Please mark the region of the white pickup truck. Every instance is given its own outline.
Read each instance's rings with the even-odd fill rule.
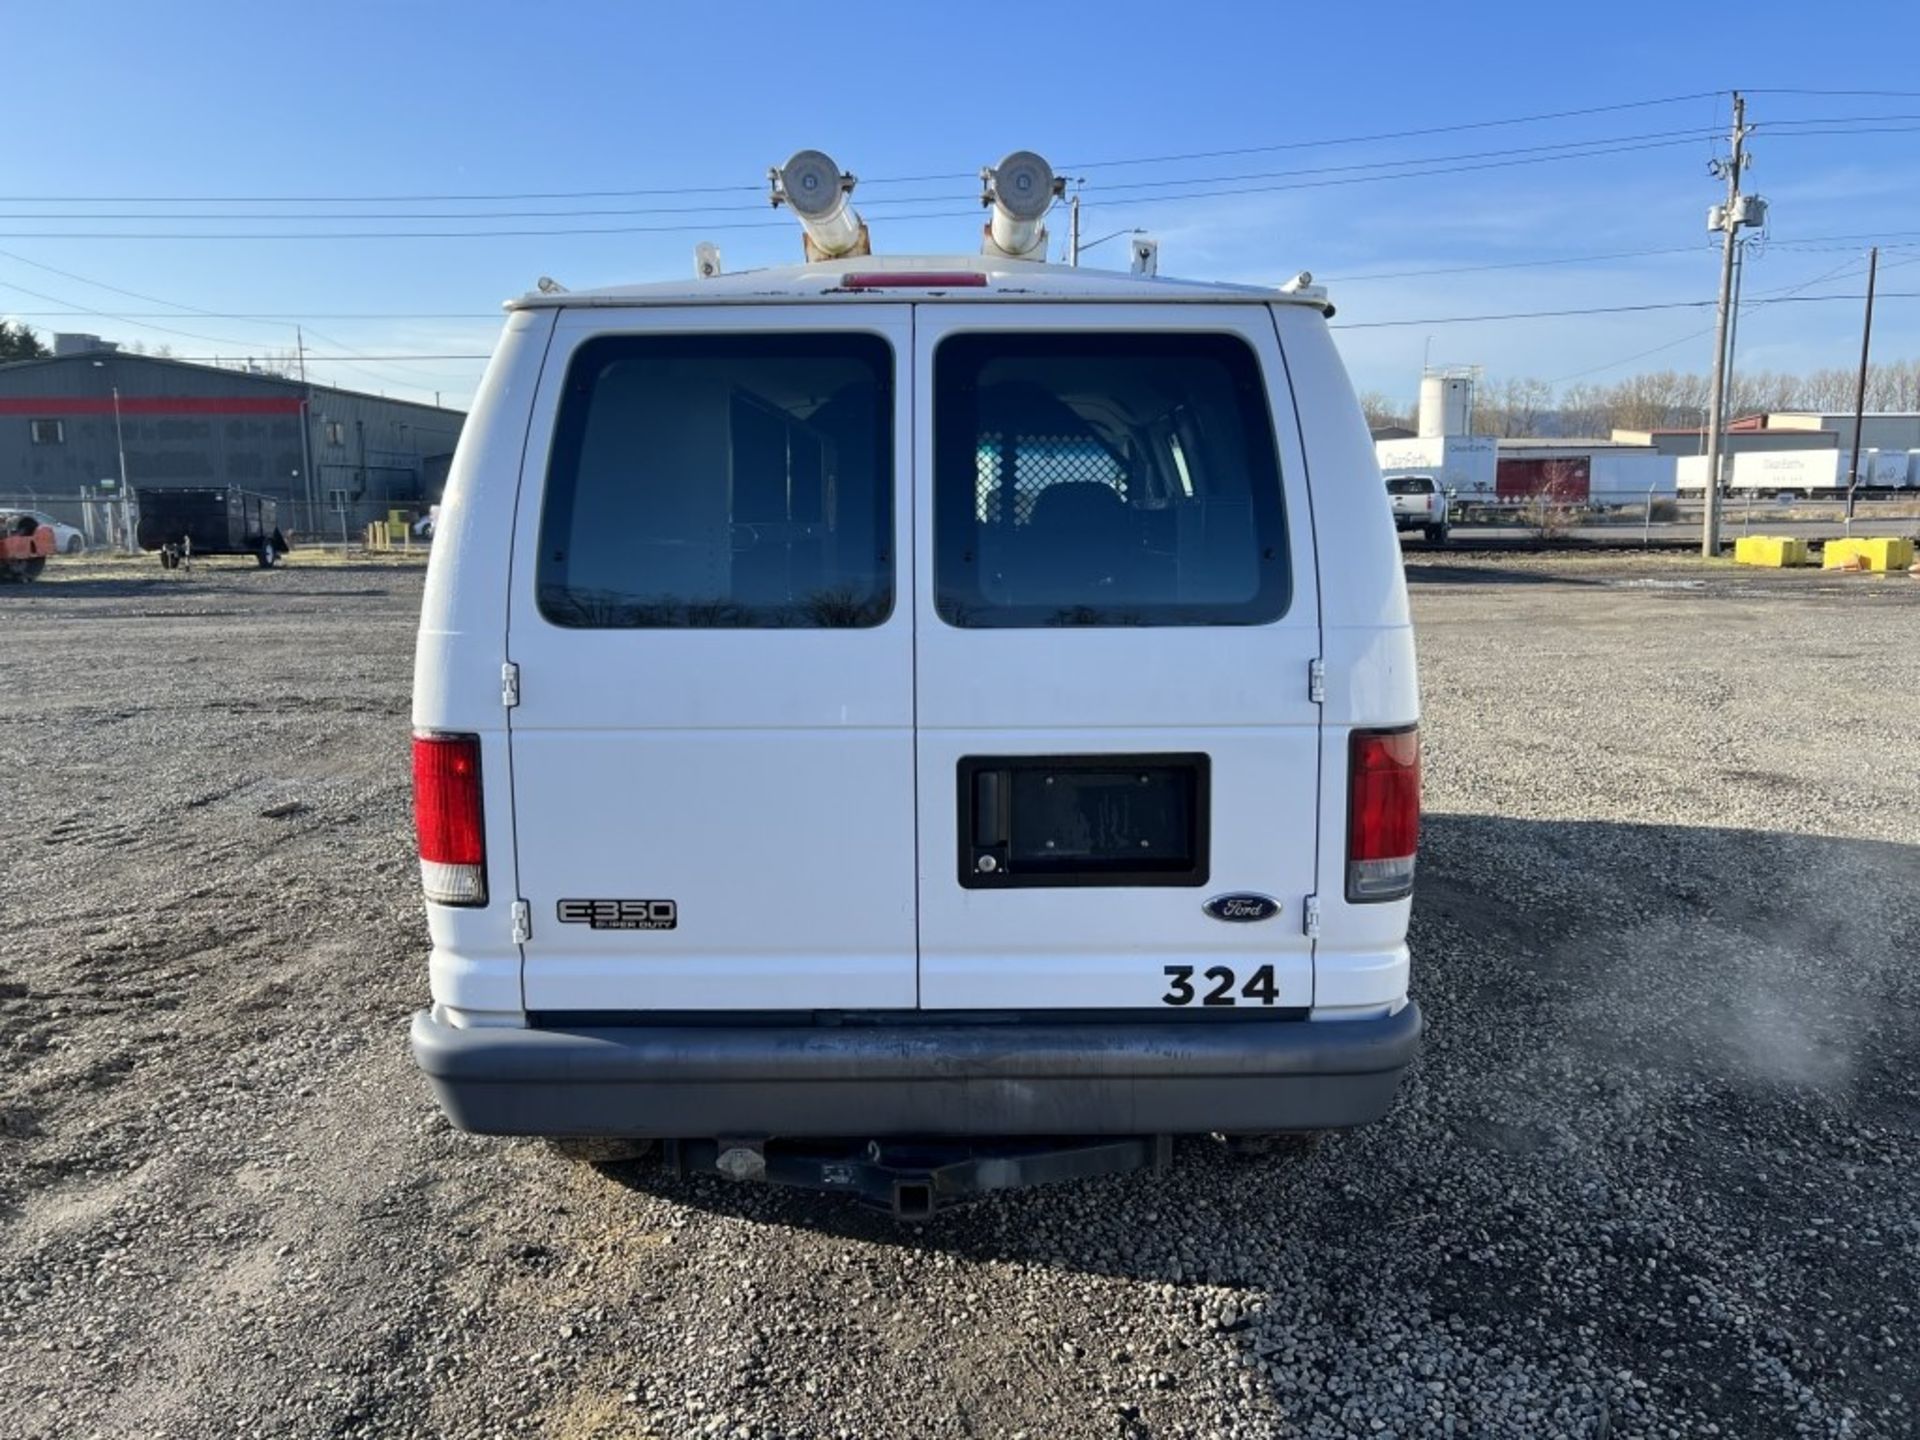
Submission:
[[[1447,494],[1430,475],[1391,476],[1385,481],[1397,532],[1420,528],[1430,543],[1444,543],[1449,533],[1449,503]]]

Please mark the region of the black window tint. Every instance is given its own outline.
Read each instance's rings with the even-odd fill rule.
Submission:
[[[940,616],[955,626],[1250,624],[1272,621],[1287,609],[1289,582],[1284,516],[1271,416],[1257,358],[1241,339],[1226,334],[990,333],[951,336],[935,356],[935,587]]]
[[[1428,477],[1396,477],[1387,480],[1386,485],[1388,493],[1398,495],[1430,494],[1435,492],[1435,483]]]
[[[581,627],[661,628],[862,627],[884,622],[893,607],[893,358],[887,342],[872,335],[608,336],[583,344],[570,365],[549,467],[537,568],[539,609],[556,624]]]

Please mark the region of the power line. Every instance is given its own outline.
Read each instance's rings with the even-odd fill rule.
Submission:
[[[1674,104],[1719,96],[1726,91],[1708,91],[1639,101],[1483,121],[1470,122],[1332,139],[1304,140],[1267,145],[1103,161],[1080,161],[1061,167],[1068,170],[1096,169],[1127,165],[1159,164],[1319,147],[1358,144],[1526,124]]]
[[[259,342],[215,336],[152,323],[147,319],[83,306],[74,312],[112,320],[146,329],[233,347],[243,354],[265,348]],[[212,316],[215,312],[116,286],[0,250],[0,256],[98,288],[163,305],[191,314]],[[384,384],[414,389],[425,389],[412,378],[404,380],[327,356],[308,356],[314,363],[337,363]],[[6,282],[0,282],[0,288],[12,289],[57,303],[74,305],[78,303]],[[344,343],[321,335],[323,342],[349,349]]]
[[[1622,259],[1702,253],[1705,247],[1698,245],[1682,246],[1492,263],[1453,267],[1443,267],[1387,272],[1367,272],[1358,274],[1317,277],[1327,284],[1351,284],[1379,280],[1423,277],[1601,262]]]
[[[460,353],[378,354],[335,356],[316,355],[310,352],[307,357],[308,363],[395,362],[463,361],[468,362],[486,361],[492,358],[490,353]],[[186,362],[211,364],[223,360],[232,360],[235,356],[192,356],[174,355],[162,358]]]
[[[205,309],[147,296],[61,269],[54,272],[96,287],[174,307],[167,311],[108,313],[91,309],[11,310],[13,317],[27,319],[96,315],[125,320],[172,318],[178,310],[205,318],[288,324],[311,321],[366,322],[437,320],[498,323],[503,316],[499,309],[480,311],[296,311],[250,312]],[[1702,244],[1456,266],[1322,276],[1327,285],[1348,285],[1380,280],[1425,277],[1606,262],[1612,260],[1706,253]],[[1869,234],[1766,239],[1750,242],[1756,255],[1775,249],[1811,252],[1858,249],[1853,242],[1878,244],[1883,251],[1920,248],[1920,241],[1902,242],[1893,237]],[[2,250],[0,256],[38,266],[38,262]],[[1892,232],[1892,236],[1916,235],[1920,232]],[[348,348],[341,342],[329,339],[325,342]]]
[[[132,324],[139,328],[222,345],[233,345],[244,349],[254,343],[175,328],[146,321],[131,320],[124,316],[80,305],[76,302],[10,282],[0,282],[0,288],[14,291],[56,304],[72,305],[76,307],[75,313]]]
[[[1329,327],[1336,329],[1364,329],[1577,317],[1715,307],[1718,301],[1710,299],[1494,314],[1434,317],[1339,323]],[[1814,296],[1784,296],[1754,302],[1755,306],[1794,303],[1820,303],[1836,301],[1861,301],[1865,296],[1852,293]],[[1912,292],[1880,292],[1879,298],[1920,298],[1920,291]]]
[[[1818,89],[1796,88],[1748,88],[1743,92],[1752,95],[1784,95],[1830,97],[1864,97],[1920,99],[1920,91]]]
[[[707,232],[790,227],[784,221],[721,221],[693,224],[456,230],[344,231],[285,231],[262,233],[155,231],[0,231],[0,238],[27,239],[286,241],[368,239],[470,239]],[[1302,181],[1292,183],[1185,192],[1177,195],[1126,196],[1088,202],[1083,208],[1115,209],[1131,206],[1406,180],[1590,158],[1694,144],[1697,137],[1621,146],[1573,155],[1554,155]],[[976,217],[978,210],[885,216],[892,222]]]
[[[428,220],[459,221],[512,218],[555,218],[760,212],[764,205],[713,204],[686,206],[599,207],[562,210],[516,210],[449,213],[438,211],[358,211],[334,214],[212,213],[169,215],[146,212],[113,212],[87,211],[0,215],[1,220],[167,220],[200,221]],[[1478,152],[1229,175],[1120,182],[1099,192],[1162,188],[1388,169],[1398,170],[1472,160],[1563,152],[1570,159],[1585,153],[1607,154],[1638,147],[1634,142],[1662,140],[1688,141],[1714,137],[1718,131],[1697,128],[1602,137]],[[1911,132],[1911,125],[1842,129],[1790,129],[1782,128],[1884,121],[1920,121],[1920,115],[1825,117],[1769,122],[1766,131],[1781,136]],[[868,207],[944,203],[947,195],[869,197]],[[57,203],[12,196],[0,203]],[[707,193],[734,193],[744,187],[708,187]],[[188,200],[155,200],[141,203],[213,203]],[[1148,160],[1099,162],[1103,164],[1156,163]],[[262,200],[256,203],[296,203]]]
[[[1118,183],[1104,187],[1095,193],[1103,196],[1117,189],[1156,189],[1187,185],[1233,183],[1242,181],[1323,175],[1519,156],[1538,156],[1542,159],[1581,158],[1584,153],[1609,154],[1642,147],[1632,142],[1661,141],[1688,143],[1707,137],[1711,133],[1703,129],[1673,130],[1580,140],[1404,160],[1384,160],[1286,170]]]
[[[257,212],[205,212],[171,215],[143,211],[125,212],[82,211],[0,214],[0,220],[146,220],[215,221],[415,220],[468,221],[510,218],[551,218],[764,212],[766,205],[721,205],[482,211],[451,214],[439,211],[364,211],[289,215]],[[1612,148],[1650,140],[1698,140],[1715,133],[1698,128],[1639,133],[1463,153],[1358,162],[1342,165],[1115,183],[1100,191],[1150,189],[1417,167],[1475,160],[1535,155],[1577,158],[1584,152],[1611,153]],[[955,197],[944,195],[885,197],[863,203],[869,206],[945,203]]]
[[[269,194],[54,196],[0,195],[0,203],[130,203],[149,204],[244,203],[318,204],[407,203],[469,203],[751,193],[765,195],[764,186],[749,184],[530,192],[273,195]],[[1358,144],[1512,126],[1663,106],[1718,96],[1725,91],[1708,91],[1568,110],[1363,135],[1297,140],[1267,145],[1169,155],[1078,161],[1060,167],[1069,170],[1156,164]],[[948,173],[866,178],[864,186],[976,179],[975,170]]]
[[[24,265],[103,290],[208,318],[247,318],[226,315],[118,286],[22,256],[10,251],[0,250],[0,257]]]
[[[528,228],[442,231],[411,230],[393,231],[333,231],[257,233],[165,231],[0,231],[0,239],[36,239],[249,241],[377,239],[471,239],[605,235],[692,233],[762,229],[793,229],[791,222],[777,221],[724,221],[690,224],[589,227]],[[976,210],[887,216],[888,221],[978,218]]]
[[[1570,141],[1498,151],[1470,152],[1463,156],[1360,162],[1352,165],[1120,183],[1094,195],[1088,204],[1104,208],[1424,178],[1692,145],[1708,132],[1690,130],[1648,133],[1669,138]],[[430,230],[226,232],[164,231],[0,231],[8,239],[274,240],[522,238],[786,228],[784,222],[772,219],[752,222],[707,220],[699,223],[631,226],[575,226]],[[598,215],[711,214],[760,210],[759,205],[483,212],[470,215],[408,212],[328,216],[231,214],[169,216],[134,213],[97,213],[0,216],[14,221],[47,219],[226,221],[413,219],[459,222],[491,218],[567,218]],[[1112,191],[1172,188],[1298,176],[1336,176],[1285,184],[1184,191],[1175,195],[1113,195]],[[1144,164],[1337,143],[1326,141],[1110,162],[1098,164]],[[1911,133],[1920,126],[1895,125],[1874,128],[1773,130],[1778,138],[1840,134]],[[972,210],[885,214],[883,218],[898,222],[972,217]],[[938,202],[940,196],[876,198],[869,205],[906,205]],[[1516,120],[1483,122],[1396,134],[1428,133],[1520,123]],[[1444,163],[1477,156],[1508,156],[1471,163]],[[1626,107],[1596,107],[1586,113]]]
[[[1428,317],[1337,323],[1333,329],[1362,329],[1540,319],[1707,308],[1718,303],[1713,300],[1691,300],[1536,311],[1439,317]],[[309,356],[310,361],[417,362],[444,361],[483,361],[491,358],[489,354],[442,352],[413,354],[359,354],[343,356]],[[1783,295],[1752,302],[1755,307],[1792,303],[1857,302],[1865,298],[1858,293],[1815,295]],[[1877,299],[1920,299],[1920,292],[1882,292]],[[173,359],[200,362],[216,357],[174,356]]]
[[[193,314],[209,318],[278,323],[289,325],[309,319],[336,321],[445,320],[501,322],[503,315],[499,310],[484,312],[338,312],[321,311],[301,312],[246,312],[193,310]],[[57,310],[13,310],[6,312],[18,318],[53,318],[106,313],[82,309]],[[118,312],[105,318],[129,320],[144,318],[178,318],[177,311]]]
[[[309,363],[341,365],[357,373],[390,384],[397,384],[404,388],[420,389],[417,376],[402,379],[392,375],[383,375],[378,371],[352,361],[308,352],[307,359]],[[335,346],[344,351],[352,352],[352,347],[317,330],[307,323],[306,333],[320,339],[323,343]],[[447,379],[457,378],[443,373],[438,378]],[[430,379],[434,372],[429,372]]]
[[[1710,328],[1690,332],[1676,339],[1615,361],[1592,367],[1549,381],[1549,387],[1555,387],[1573,380],[1619,367],[1677,347],[1712,333]],[[1765,296],[1796,294],[1815,285],[1835,279],[1858,266],[1860,261],[1855,259],[1797,285],[1764,292],[1761,297],[1745,302],[1739,307],[1744,314],[1766,303]]]
[[[1872,134],[1896,134],[1913,133],[1920,129],[1920,125],[1906,124],[1873,127],[1861,126],[1838,128],[1795,130],[1775,130],[1761,131],[1756,126],[1756,133],[1773,140],[1792,139],[1821,136],[1854,136]]]

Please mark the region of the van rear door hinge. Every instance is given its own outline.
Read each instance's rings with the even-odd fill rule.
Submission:
[[[1318,895],[1309,895],[1305,900],[1303,909],[1304,915],[1304,933],[1309,938],[1318,940],[1320,933],[1320,903]]]
[[[1326,695],[1326,673],[1324,660],[1319,658],[1309,660],[1309,700],[1315,703],[1324,703]]]
[[[511,708],[518,706],[520,702],[520,669],[516,662],[505,662],[501,669],[502,701],[504,707]]]
[[[511,939],[513,944],[525,944],[531,940],[531,912],[530,903],[524,900],[515,900],[511,907]]]

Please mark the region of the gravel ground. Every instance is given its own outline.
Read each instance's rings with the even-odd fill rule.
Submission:
[[[403,565],[201,568],[185,580],[117,562],[62,564],[38,587],[0,592],[9,661],[0,695],[0,897],[0,1433],[9,1436],[991,1436],[996,1437],[1905,1435],[1920,1423],[1920,1213],[1914,941],[1920,906],[1920,584],[1894,579],[1701,571],[1687,560],[1420,558],[1412,565],[1428,711],[1429,819],[1413,941],[1430,1042],[1389,1120],[1298,1157],[1250,1162],[1189,1141],[1172,1172],[1001,1197],[913,1229],[826,1200],[556,1161],[539,1146],[452,1133],[405,1057],[404,1020],[424,994],[423,943],[407,817],[405,715],[419,570]]]

